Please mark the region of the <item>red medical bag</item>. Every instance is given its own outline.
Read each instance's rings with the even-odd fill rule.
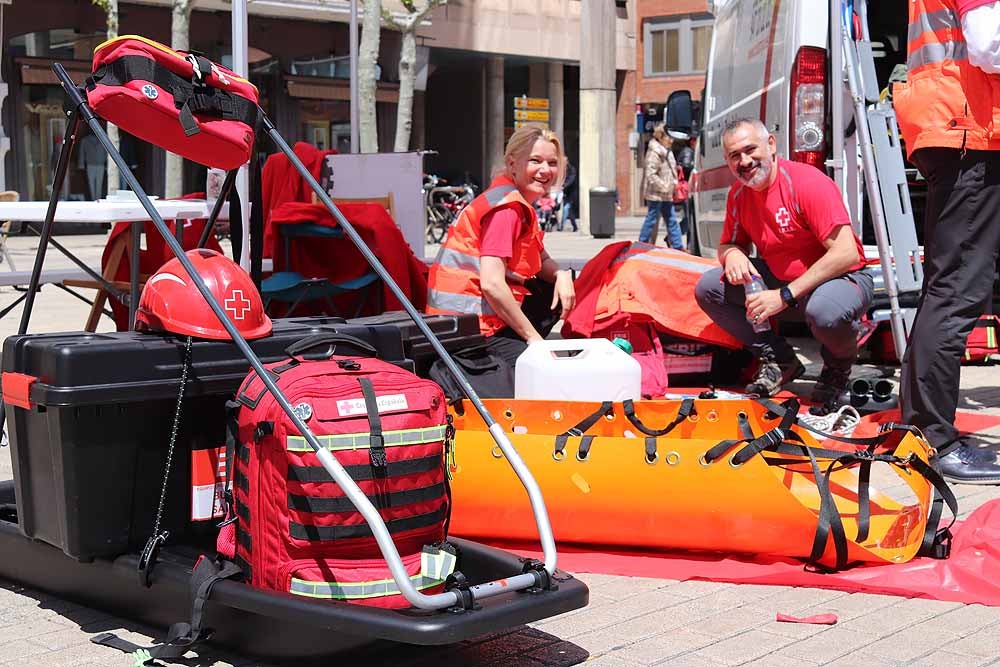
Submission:
[[[239,167],[249,160],[254,142],[254,130],[258,115],[258,90],[249,81],[195,53],[180,52],[146,38],[130,35],[103,42],[94,51],[92,76],[87,79],[87,99],[95,113],[141,139],[203,165],[229,170]]]
[[[998,345],[998,330],[1000,330],[1000,319],[995,315],[984,315],[978,319],[966,342],[966,348],[963,358],[963,363],[980,363],[989,361],[991,356],[1000,352]]]
[[[307,350],[345,343],[370,355],[376,352],[365,342],[338,334],[319,334],[288,348],[290,360],[265,366],[300,417],[377,508],[417,589],[439,591],[457,562],[453,549],[444,542],[451,505],[445,454],[453,433],[447,416],[445,398],[439,386],[387,362],[363,356],[338,356],[309,360],[302,356]],[[253,586],[315,598],[337,600],[389,608],[410,606],[398,590],[365,518],[321,465],[316,454],[253,371],[238,390],[237,439],[233,483],[236,523],[235,560]]]

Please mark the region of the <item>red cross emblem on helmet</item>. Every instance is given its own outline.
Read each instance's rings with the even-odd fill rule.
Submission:
[[[178,259],[174,258],[163,265],[147,282],[142,292],[136,315],[136,328],[140,330],[158,330],[204,338],[224,340],[231,338]],[[245,339],[261,338],[270,334],[273,325],[264,310],[261,298],[249,275],[231,260],[213,250],[197,249],[186,253],[199,276]]]
[[[243,290],[239,289],[234,289],[232,293],[231,297],[224,302],[224,309],[231,314],[233,320],[238,321],[242,321],[248,312],[252,310],[252,302],[243,295]]]

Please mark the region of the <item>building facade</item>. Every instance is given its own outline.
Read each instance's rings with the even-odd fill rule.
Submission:
[[[619,187],[622,192],[622,209],[635,214],[643,214],[645,207],[641,199],[643,158],[654,124],[663,121],[663,107],[668,95],[677,90],[689,90],[694,100],[700,100],[703,89],[712,31],[712,18],[707,0],[636,0],[633,29],[635,36],[635,69],[624,76],[623,97],[633,100],[632,105],[620,105],[618,120],[619,144],[628,148],[627,160],[619,160],[618,175]]]
[[[425,169],[452,179],[486,183],[504,140],[515,125],[514,98],[524,96],[548,99],[549,124],[564,137],[570,160],[578,158],[580,22],[581,0],[453,0],[435,10],[418,31],[418,90],[414,101],[411,149],[427,149]],[[48,198],[58,149],[67,127],[63,96],[49,67],[60,61],[80,83],[89,74],[92,49],[105,39],[105,15],[91,0],[13,0],[2,8],[2,112],[3,186],[18,191],[24,200]],[[347,150],[350,133],[348,38],[349,4],[348,0],[256,0],[249,4],[250,79],[261,91],[261,104],[286,139]],[[398,97],[399,34],[384,28],[380,35],[377,115],[380,150],[392,150]],[[190,48],[226,64],[231,40],[230,4],[221,0],[198,0],[190,20]],[[141,4],[120,2],[120,34],[138,34],[170,44],[171,1],[145,0]],[[617,0],[615,25],[618,114],[633,104],[622,88],[635,66],[634,0]],[[164,162],[161,150],[125,135],[121,152],[150,194],[163,194]],[[100,151],[79,151],[71,166],[64,197],[89,200],[101,196],[106,185],[94,181]],[[205,168],[186,162],[183,190],[190,192],[204,189]],[[396,0],[383,0],[389,11],[404,11]],[[629,153],[620,146],[616,156],[620,163]]]

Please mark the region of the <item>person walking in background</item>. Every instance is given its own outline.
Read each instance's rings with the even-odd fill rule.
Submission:
[[[893,98],[899,125],[910,158],[928,182],[924,238],[924,283],[903,364],[900,389],[903,422],[918,427],[938,454],[932,462],[946,479],[959,483],[1000,484],[1000,466],[993,451],[977,448],[964,441],[954,424],[959,396],[960,366],[968,335],[989,306],[1000,245],[1000,112],[1000,2],[985,0],[913,0],[909,4],[907,83],[894,83]]]
[[[692,246],[693,231],[689,226],[689,217],[688,213],[689,201],[689,194],[688,185],[694,164],[694,151],[687,140],[675,141],[673,145],[673,150],[677,165],[678,180],[674,190],[673,203],[673,211],[681,230],[682,235],[685,236],[685,249],[691,252]]]
[[[659,220],[662,215],[667,225],[667,238],[670,248],[683,249],[683,242],[680,227],[673,214],[673,192],[676,181],[676,162],[670,149],[672,141],[665,131],[664,124],[656,124],[645,156],[643,196],[647,206],[647,213],[640,232],[639,241],[655,244],[658,236]]]
[[[567,221],[571,222],[572,231],[578,232],[577,214],[578,208],[578,184],[576,168],[567,160],[566,163],[566,174],[562,189],[563,194],[561,215],[558,230],[562,232]]]

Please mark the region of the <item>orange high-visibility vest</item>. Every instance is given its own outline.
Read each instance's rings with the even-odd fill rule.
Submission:
[[[512,256],[508,262],[506,280],[514,297],[520,305],[529,293],[523,282],[537,274],[541,267],[542,239],[543,235],[539,228],[535,211],[520,194],[512,180],[502,176],[495,179],[487,190],[477,197],[461,213],[451,228],[429,272],[427,313],[436,314],[477,313],[481,331],[485,336],[491,336],[507,325],[495,312],[483,295],[480,283],[480,244],[482,219],[490,212],[502,208],[518,208],[524,221],[521,231],[513,246]]]
[[[894,84],[893,99],[899,126],[909,154],[921,147],[939,147],[975,150],[1000,150],[1000,77],[986,73],[970,63],[958,13],[953,0],[912,0],[909,4],[909,25],[907,62],[908,82]]]

